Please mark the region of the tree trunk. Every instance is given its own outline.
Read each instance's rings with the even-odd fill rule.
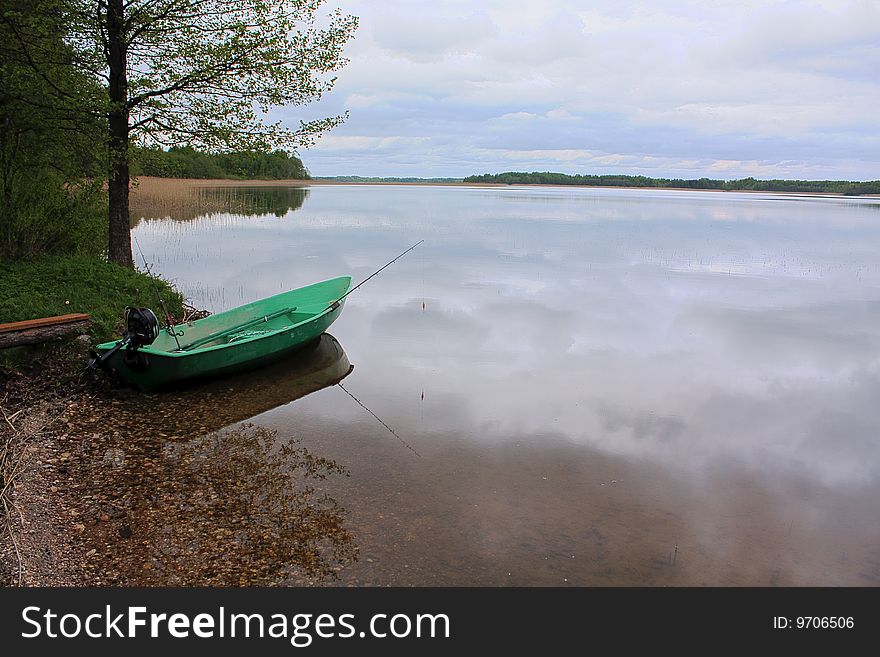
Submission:
[[[124,0],[109,0],[107,7],[107,33],[109,61],[109,83],[108,87],[110,106],[108,117],[109,135],[109,169],[108,173],[109,201],[109,235],[108,256],[110,261],[133,269],[129,207],[129,115],[126,67],[127,58],[123,19]]]

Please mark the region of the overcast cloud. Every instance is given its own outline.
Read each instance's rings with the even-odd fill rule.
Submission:
[[[337,5],[361,18],[359,30],[346,51],[352,62],[340,72],[336,89],[318,104],[276,112],[293,126],[298,120],[349,110],[350,119],[300,155],[313,175],[416,176],[456,176],[513,170],[547,170],[574,173],[619,173],[658,176],[735,178],[744,176],[819,179],[880,180],[880,135],[877,116],[880,103],[880,3],[875,0],[724,0],[629,2],[618,0],[512,0],[480,2],[452,0],[336,0]]]

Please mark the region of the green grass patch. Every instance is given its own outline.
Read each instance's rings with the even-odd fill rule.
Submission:
[[[82,257],[52,257],[27,262],[0,262],[0,323],[4,323],[79,312],[91,314],[92,320],[91,333],[96,342],[119,337],[123,327],[124,306],[150,307],[162,321],[163,313],[158,301],[157,288],[172,315],[182,317],[182,297],[169,283],[161,279],[99,259]]]

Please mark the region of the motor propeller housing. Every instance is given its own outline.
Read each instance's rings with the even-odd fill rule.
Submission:
[[[125,331],[122,339],[111,349],[100,355],[94,352],[91,353],[86,365],[87,372],[103,366],[108,359],[119,350],[125,348],[126,361],[132,368],[144,369],[149,365],[145,356],[136,352],[139,348],[153,343],[158,336],[160,329],[158,320],[150,308],[125,307]]]
[[[126,330],[124,340],[127,340],[127,349],[134,349],[152,344],[158,336],[160,329],[158,320],[152,310],[148,308],[126,307],[125,316],[125,320]]]

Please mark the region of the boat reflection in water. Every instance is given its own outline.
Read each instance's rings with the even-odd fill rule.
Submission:
[[[331,334],[323,333],[314,341],[270,364],[238,374],[219,377],[177,389],[148,394],[125,390],[116,391],[119,397],[113,404],[113,427],[124,432],[153,433],[158,429],[164,441],[186,439],[241,422],[342,381],[354,369],[340,343]],[[100,415],[93,418],[96,431],[106,422],[107,417]]]
[[[210,380],[196,390],[196,395],[206,399],[210,398],[211,417],[204,417],[211,430],[245,420],[340,382],[349,375],[354,368],[338,340],[329,333],[323,333],[314,343],[306,345],[289,356],[268,365],[237,375]]]
[[[306,585],[335,579],[337,571],[357,560],[358,546],[345,524],[346,510],[314,483],[348,472],[333,460],[313,454],[300,437],[245,422],[252,417],[342,381],[353,368],[339,342],[327,333],[291,356],[255,371],[215,380],[184,390],[147,395],[128,393],[112,402],[112,430],[107,430],[107,417],[90,418],[86,412],[74,414],[78,431],[93,431],[73,475],[89,483],[89,496],[94,499],[105,521],[97,523],[95,540],[120,544],[101,561],[100,581],[111,584],[236,586],[287,583]],[[136,538],[119,543],[118,535]]]
[[[200,385],[157,395],[156,401],[166,408],[170,404],[175,411],[184,414],[199,413],[200,433],[219,429],[230,424],[243,421],[342,381],[353,369],[343,348],[334,336],[324,332],[319,338],[285,357],[268,365],[239,374],[212,379]]]

